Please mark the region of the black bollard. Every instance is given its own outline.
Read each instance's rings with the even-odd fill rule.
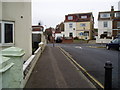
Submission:
[[[110,61],[107,61],[105,64],[105,68],[104,66],[105,70],[105,75],[104,86],[104,90],[112,90],[112,67],[113,69],[112,64]]]

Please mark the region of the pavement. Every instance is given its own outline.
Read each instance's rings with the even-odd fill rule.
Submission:
[[[58,47],[46,46],[45,50],[40,57],[35,67],[34,68],[32,73],[25,87],[26,88],[82,88],[80,89],[84,88],[88,88],[88,90],[92,89],[93,90],[97,90],[96,88],[86,77],[78,68],[76,68],[74,64],[70,62],[71,61],[67,58],[68,57],[64,55]]]

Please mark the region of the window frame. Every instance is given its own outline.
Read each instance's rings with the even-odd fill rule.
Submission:
[[[84,36],[89,36],[89,33],[84,33]]]
[[[120,28],[120,21],[118,21],[117,24],[117,28]]]
[[[101,13],[100,16],[100,18],[110,18],[110,13]],[[105,15],[106,15],[106,16],[105,17]]]
[[[82,32],[79,33],[80,36],[84,36],[84,33]]]
[[[120,12],[116,12],[115,15],[116,18],[119,18],[120,16]]]
[[[103,27],[106,28],[108,27],[108,22],[106,21],[103,22]]]
[[[2,43],[2,22],[0,21],[1,26],[0,29],[0,43]]]
[[[69,28],[73,28],[73,23],[69,23]]]
[[[73,16],[68,16],[68,20],[73,20]]]
[[[69,35],[69,37],[73,37],[73,32],[70,32]]]
[[[85,19],[88,18],[87,15],[83,15],[85,16],[81,16],[81,19]]]
[[[15,29],[15,23],[12,21],[0,21],[1,25],[1,41],[0,46],[10,46],[14,45],[14,38],[15,40],[14,35],[14,30],[15,32],[14,27]],[[12,43],[5,43],[5,24],[12,24],[13,25],[12,30],[13,28],[12,32],[13,36],[12,35],[13,41]]]
[[[86,23],[81,23],[80,26],[81,27],[86,27]],[[84,25],[85,26],[83,26],[83,25]]]

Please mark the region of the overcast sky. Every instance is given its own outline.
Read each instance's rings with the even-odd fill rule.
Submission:
[[[93,14],[95,18],[95,27],[97,27],[97,22],[98,12],[103,11],[109,11],[111,10],[111,6],[114,6],[114,9],[117,10],[118,10],[118,1],[120,1],[120,0],[99,0],[101,1],[95,0],[32,0],[32,23],[33,25],[37,25],[39,21],[44,25],[48,26],[46,27],[51,27],[55,28],[55,26],[61,22],[63,22],[65,18],[65,15],[75,13],[80,13],[93,12]]]

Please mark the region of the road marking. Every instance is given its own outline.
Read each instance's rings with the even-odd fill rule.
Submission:
[[[82,71],[85,72],[93,81],[96,82],[101,88],[104,88],[104,86],[97,80],[95,78],[87,72],[87,70],[84,69],[83,67],[75,61],[69,54],[67,54],[67,52],[65,50],[60,47],[58,47],[61,51],[66,57],[69,58],[70,62],[72,62],[77,69],[78,71],[78,68],[76,66],[77,65]],[[73,60],[71,61],[71,60]],[[73,63],[73,62],[75,62]],[[74,63],[76,63],[74,64]],[[75,64],[77,64],[75,65]]]
[[[83,48],[79,46],[75,46],[75,48],[78,48],[83,49]]]

